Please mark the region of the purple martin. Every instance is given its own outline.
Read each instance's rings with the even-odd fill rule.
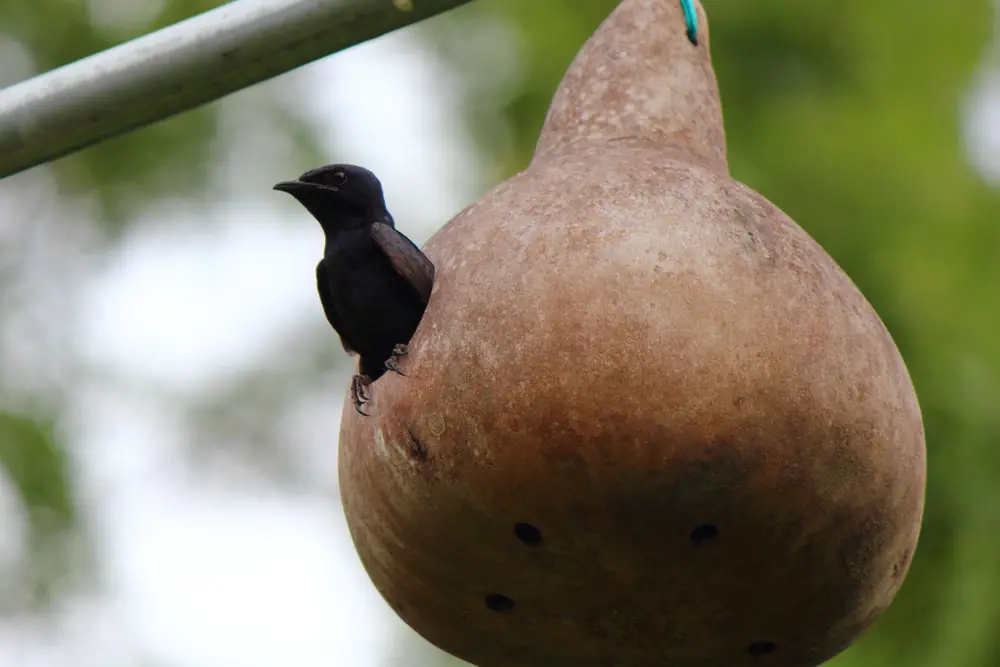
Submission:
[[[401,374],[396,365],[398,357],[406,354],[406,348],[426,309],[433,286],[435,269],[432,263],[416,245],[396,229],[393,218],[387,210],[380,181],[371,171],[355,165],[333,164],[308,171],[295,180],[279,182],[273,188],[293,195],[322,226],[325,237],[324,253],[316,268],[317,287],[325,316],[339,336],[346,351],[360,355],[359,372],[351,379],[352,398],[357,411],[364,416],[363,406],[369,399],[366,388],[388,369]]]

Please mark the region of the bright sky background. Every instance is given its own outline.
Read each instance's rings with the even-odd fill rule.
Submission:
[[[383,667],[395,641],[412,633],[391,613],[367,579],[350,542],[336,492],[336,451],[341,395],[304,405],[289,425],[289,446],[327,490],[297,494],[217,481],[195,473],[177,443],[185,440],[183,415],[129,386],[150,387],[177,395],[200,395],[253,367],[266,355],[281,358],[280,346],[291,333],[324,321],[314,290],[314,266],[321,254],[322,232],[293,200],[270,190],[271,183],[316,165],[300,165],[301,169],[260,183],[258,199],[220,202],[216,209],[156,211],[115,252],[105,270],[91,277],[77,312],[79,351],[86,364],[110,372],[116,383],[97,383],[78,392],[71,419],[84,499],[96,533],[98,560],[107,591],[67,602],[50,623],[33,619],[0,621],[0,665],[27,667],[111,667],[146,664],[170,667]],[[460,187],[478,173],[474,155],[455,138],[456,116],[447,76],[406,31],[349,50],[290,75],[312,92],[301,99],[320,128],[330,161],[352,161],[372,168],[384,182],[389,206],[402,229],[420,244],[474,196]],[[11,498],[0,498],[1,523],[16,519]],[[258,158],[250,174],[265,173]]]
[[[71,419],[85,502],[93,522],[105,591],[65,602],[53,620],[0,620],[0,665],[24,667],[330,667],[387,667],[392,642],[412,635],[373,590],[354,553],[336,496],[336,449],[341,396],[313,400],[289,417],[289,448],[328,492],[279,493],[251,485],[226,484],[197,474],[175,443],[187,439],[183,418],[149,397],[112,383],[96,383],[78,392]],[[321,248],[321,232],[294,202],[270,191],[271,181],[261,183],[259,198],[223,201],[214,209],[159,211],[121,245],[104,271],[90,277],[77,308],[79,352],[85,362],[129,383],[195,397],[257,365],[260,358],[279,356],[289,333],[323,322],[311,274]],[[406,31],[345,52],[292,74],[312,91],[301,99],[325,134],[329,158],[368,165],[383,179],[390,209],[408,213],[398,224],[419,244],[471,199],[478,167],[471,150],[454,135],[460,122],[446,75]],[[969,150],[982,171],[1000,183],[1000,77],[987,75],[969,104]],[[0,524],[18,521],[13,501],[0,485]],[[261,174],[262,168],[237,160],[227,168]],[[0,561],[18,546],[0,538]],[[294,214],[302,224],[278,224]]]

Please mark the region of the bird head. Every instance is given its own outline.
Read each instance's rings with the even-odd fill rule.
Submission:
[[[386,208],[382,187],[378,178],[369,170],[358,166],[346,164],[333,164],[307,171],[295,180],[278,182],[272,189],[290,193],[316,218],[326,232],[363,227],[377,221],[394,224]]]

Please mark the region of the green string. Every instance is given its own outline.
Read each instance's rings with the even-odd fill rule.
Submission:
[[[684,13],[687,29],[687,35],[689,39],[693,44],[697,45],[697,31],[698,27],[697,20],[697,14],[692,0],[681,0],[682,9]]]

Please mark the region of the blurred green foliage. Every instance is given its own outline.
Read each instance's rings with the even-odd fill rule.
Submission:
[[[70,472],[65,451],[56,445],[54,424],[50,421],[42,422],[20,415],[0,411],[0,462],[14,484],[24,504],[32,509],[34,523],[37,519],[37,530],[40,534],[52,530],[66,529],[76,521],[76,514],[69,490],[71,485]]]
[[[3,410],[8,393],[18,393],[17,387],[5,387],[0,381],[0,464],[26,508],[27,543],[17,582],[0,602],[0,612],[15,607],[39,608],[52,601],[66,585],[82,579],[89,563],[81,547],[85,541],[74,492],[73,470],[63,435],[56,429],[56,417],[50,408],[35,406],[21,414]],[[211,162],[217,110],[203,108],[51,163],[61,195],[76,208],[84,198],[97,206],[85,211],[96,215],[109,241],[126,228],[130,217],[157,197],[195,192]],[[0,3],[0,42],[17,44],[28,54],[33,72],[48,71],[154,29],[174,23],[220,3],[209,0],[177,0],[135,3],[152,11],[130,11],[127,16],[99,15],[100,3],[71,0],[18,0]],[[17,286],[18,276],[8,270],[0,275],[0,291]],[[11,84],[14,73],[0,60],[0,78]],[[58,397],[44,397],[38,404],[58,404]],[[87,224],[69,213],[71,224]],[[0,311],[0,323],[8,313]]]
[[[1000,543],[992,538],[1000,522],[1000,194],[975,173],[963,153],[962,105],[987,52],[995,12],[988,0],[956,0],[946,5],[936,0],[761,0],[755,3],[706,0],[714,61],[722,89],[732,174],[773,200],[819,240],[860,286],[889,326],[907,362],[922,402],[928,439],[930,472],[924,531],[911,572],[894,606],[867,636],[833,663],[839,667],[927,666],[984,667],[1000,664]],[[437,20],[423,33],[465,82],[467,127],[498,174],[509,175],[527,164],[553,90],[577,49],[617,2],[611,0],[481,0]],[[217,128],[217,109],[209,106],[55,163],[61,187],[68,193],[96,193],[108,214],[125,225],[127,212],[159,195],[191,193],[198,186]],[[17,1],[0,5],[0,31],[24,43],[42,71],[217,4],[199,0],[168,0],[150,21],[123,32],[96,27],[81,3],[64,0]],[[61,521],[72,521],[65,466],[45,426],[33,426],[17,416],[0,414],[0,456],[28,505],[50,507]],[[502,81],[483,74],[497,71],[498,54],[469,40],[486,19],[504,22],[515,37],[516,75]]]
[[[30,608],[45,605],[57,591],[57,586],[74,578],[85,563],[78,559],[82,554],[78,547],[78,513],[72,493],[73,483],[67,452],[57,439],[55,423],[51,420],[42,420],[0,410],[0,469],[4,470],[25,509],[27,533],[26,562],[20,564],[23,575],[17,581],[15,598]],[[12,600],[0,600],[0,611],[10,605]]]

